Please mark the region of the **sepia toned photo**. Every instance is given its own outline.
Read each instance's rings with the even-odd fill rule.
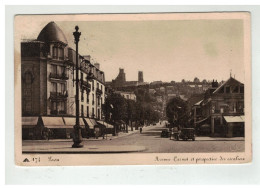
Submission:
[[[25,166],[124,165],[133,165],[206,164],[231,164],[251,162],[251,58],[250,13],[244,12],[225,12],[219,13],[116,14],[44,15],[16,15],[15,20],[15,80],[15,157],[17,165]]]

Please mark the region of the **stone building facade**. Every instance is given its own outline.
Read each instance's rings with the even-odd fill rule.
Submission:
[[[75,117],[75,96],[76,92],[75,81],[76,69],[75,71],[76,59],[76,52],[69,46],[66,38],[61,29],[53,22],[49,22],[42,30],[36,40],[26,41],[21,42],[21,56],[22,98],[22,116],[25,117],[34,116],[71,117]],[[89,60],[89,58],[79,55],[79,62],[80,66],[79,75],[80,93],[79,91],[80,109],[80,113],[81,117],[101,119],[102,115],[101,107],[105,100],[105,73],[99,69],[99,65],[93,65]]]

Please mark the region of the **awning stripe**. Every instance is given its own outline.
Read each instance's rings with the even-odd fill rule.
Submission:
[[[114,126],[106,122],[101,121],[97,121],[98,123],[103,125],[107,128],[113,128]]]
[[[224,116],[224,120],[225,119],[227,123],[233,123],[231,122],[235,123],[244,122],[244,117],[242,116]]]
[[[60,127],[60,126],[64,126],[64,122],[62,118],[63,117],[42,117],[43,123],[44,126],[46,127],[51,126],[49,127],[53,126],[57,126]]]
[[[25,127],[25,126],[28,127],[32,127],[36,126],[38,121],[38,117],[22,117],[22,126]]]

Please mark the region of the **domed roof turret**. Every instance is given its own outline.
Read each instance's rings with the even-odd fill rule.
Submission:
[[[61,42],[65,44],[68,44],[67,40],[64,34],[60,28],[58,27],[56,23],[52,22],[50,22],[43,28],[38,36],[37,40],[39,41],[48,42]]]

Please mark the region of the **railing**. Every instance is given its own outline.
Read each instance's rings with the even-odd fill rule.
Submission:
[[[68,80],[69,79],[67,74],[64,73],[60,74],[54,73],[50,73],[49,78],[53,79],[57,79]]]
[[[88,82],[81,79],[81,83],[82,87],[84,87],[90,90],[91,88],[91,86]]]
[[[217,113],[215,114],[220,113],[242,113],[245,111],[242,109],[236,109],[236,111],[232,109],[227,109],[219,110],[215,109],[217,110],[212,111],[212,113]]]
[[[101,95],[103,94],[103,91],[101,89],[97,88],[96,90],[96,94]]]
[[[64,110],[56,111],[58,110],[51,110],[50,113],[52,115],[56,115],[61,114],[59,115],[66,114],[66,111]]]
[[[66,100],[68,96],[67,91],[66,91],[62,93],[60,92],[50,92],[50,99],[53,100],[61,101]]]

